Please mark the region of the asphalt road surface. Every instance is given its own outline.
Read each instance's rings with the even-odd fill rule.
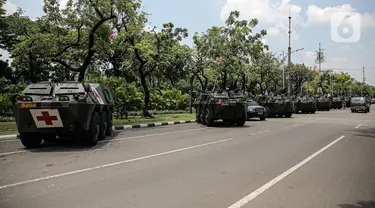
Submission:
[[[295,115],[291,118],[273,118],[263,122],[255,120],[247,122],[245,127],[222,126],[209,128],[196,124],[189,124],[166,127],[134,130],[122,132],[100,143],[95,148],[86,148],[65,140],[52,144],[46,144],[39,150],[25,150],[18,139],[0,139],[0,208],[50,208],[54,207],[65,208],[115,208],[251,208],[259,207],[272,208],[278,207],[299,208],[305,207],[324,208],[328,207],[345,208],[375,208],[375,114],[375,105],[370,113],[352,113],[347,109],[303,115]]]

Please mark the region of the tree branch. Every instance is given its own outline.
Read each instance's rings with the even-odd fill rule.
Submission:
[[[92,0],[89,0],[89,1],[93,6],[94,9],[98,15],[101,19],[104,19],[104,16],[98,8],[97,6],[98,0],[96,4],[93,3]],[[111,17],[113,15],[111,12]]]
[[[57,57],[61,55],[70,48],[73,47],[79,47],[79,43],[81,39],[81,28],[83,27],[83,23],[80,23],[82,24],[78,27],[77,28],[78,35],[77,40],[75,43],[68,45],[62,50],[58,53],[53,56],[56,57]]]

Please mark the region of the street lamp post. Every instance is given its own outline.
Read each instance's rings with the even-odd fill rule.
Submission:
[[[283,55],[282,61],[283,65],[283,72],[282,74],[283,78],[282,82],[283,80],[282,84],[283,82],[283,89],[285,89],[285,63],[284,65],[286,57],[290,54],[287,55],[286,56],[284,51],[282,51]],[[292,51],[291,50],[291,54],[299,51],[304,50],[304,48],[302,48]],[[288,81],[289,79],[289,72],[290,68],[290,64],[288,61],[288,71],[287,75],[288,74],[287,79]],[[288,89],[289,89],[289,84],[290,86],[289,80],[288,82]],[[288,92],[289,93],[291,92],[289,92],[290,90],[288,90]]]

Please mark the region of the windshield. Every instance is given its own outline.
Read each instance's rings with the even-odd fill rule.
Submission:
[[[247,103],[249,106],[258,106],[259,105],[256,101],[252,100],[248,100]]]

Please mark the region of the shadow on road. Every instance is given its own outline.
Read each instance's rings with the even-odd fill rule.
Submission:
[[[360,201],[356,202],[356,204],[343,204],[337,205],[341,208],[375,208],[375,201]]]
[[[46,142],[48,143],[43,142],[40,148],[34,149],[26,149],[26,150],[34,153],[51,152],[65,152],[86,151],[91,151],[97,149],[99,149],[105,146],[112,140],[116,138],[121,132],[117,131],[114,131],[110,137],[106,137],[106,139],[102,141],[99,141],[98,144],[92,147],[85,146],[85,144],[80,140],[73,139],[69,138],[60,138],[53,142]]]
[[[358,128],[360,129],[355,129],[354,132],[355,132],[354,134],[355,136],[364,137],[375,139],[375,128]]]

